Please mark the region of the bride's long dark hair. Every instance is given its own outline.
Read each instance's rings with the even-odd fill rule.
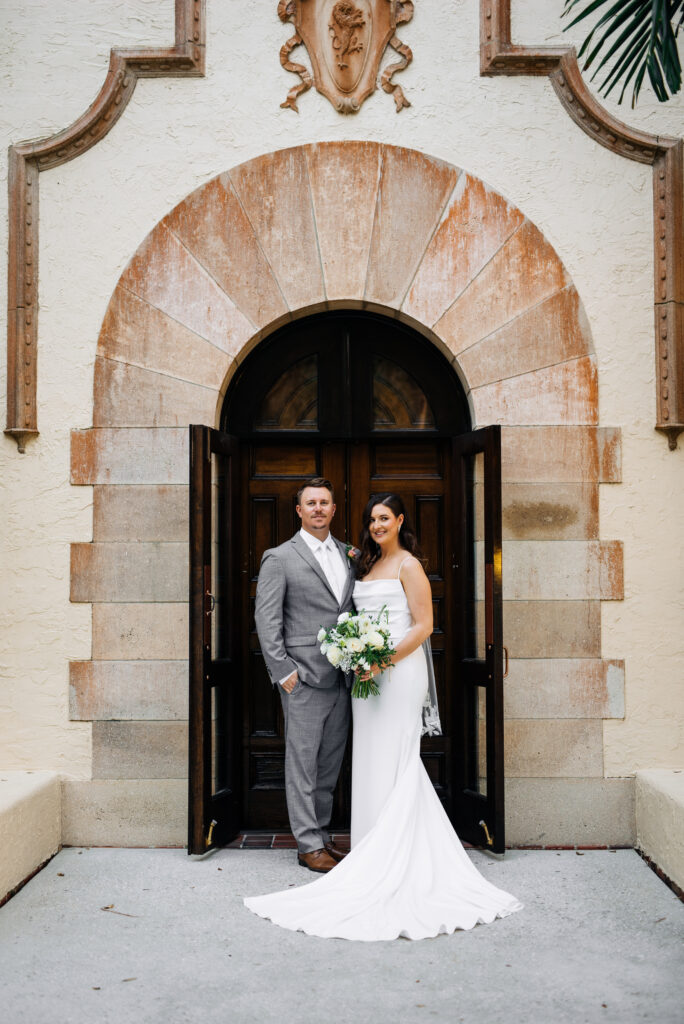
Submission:
[[[380,547],[372,538],[370,534],[370,520],[373,508],[378,505],[383,505],[389,508],[396,517],[403,515],[404,519],[399,534],[399,543],[407,552],[425,563],[425,560],[419,547],[415,531],[407,513],[405,505],[401,497],[393,492],[384,492],[371,495],[363,512],[361,529],[359,542],[360,554],[357,565],[357,575],[360,579],[368,574],[380,555]]]

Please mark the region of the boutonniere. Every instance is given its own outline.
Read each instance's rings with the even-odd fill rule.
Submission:
[[[353,561],[358,558],[360,554],[360,550],[351,544],[345,544],[345,553],[348,558]]]

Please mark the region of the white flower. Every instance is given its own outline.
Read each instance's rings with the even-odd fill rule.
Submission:
[[[348,641],[347,645],[348,649],[355,653],[359,653],[363,650],[365,645],[363,639],[356,637],[351,637]]]
[[[343,612],[338,616],[337,620],[338,624],[340,624],[346,622],[350,617],[350,613],[348,612]]]
[[[385,643],[385,639],[379,631],[373,630],[368,633],[365,639],[367,645],[375,649],[381,649]]]
[[[335,646],[331,646],[327,651],[326,655],[328,660],[333,667],[338,667],[342,658],[342,652],[339,647]]]
[[[324,641],[326,635],[326,631],[325,628],[321,627],[318,632],[317,637],[317,641],[320,643]]]
[[[361,614],[358,618],[359,629],[361,634],[365,634],[371,631],[373,627],[372,619],[366,614]]]
[[[327,643],[323,643],[320,647],[320,652],[323,656],[327,653],[329,645]]]

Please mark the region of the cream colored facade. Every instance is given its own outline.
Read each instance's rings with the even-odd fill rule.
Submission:
[[[69,721],[69,662],[91,659],[96,604],[70,602],[70,545],[93,540],[92,488],[70,483],[71,431],[92,428],[95,358],[104,315],[124,268],[156,224],[187,196],[220,173],[277,150],[331,141],[367,141],[416,150],[481,178],[536,225],[563,263],[586,312],[598,370],[599,426],[621,430],[622,481],[600,485],[599,539],[624,545],[624,600],[601,601],[601,658],[625,664],[611,679],[614,716],[601,721],[600,765],[593,755],[591,779],[631,779],[638,769],[684,767],[684,603],[681,577],[684,497],[683,444],[673,453],[655,429],[652,285],[653,265],[651,170],[598,147],[568,119],[547,79],[479,77],[478,4],[472,0],[443,5],[417,0],[413,21],[400,31],[415,60],[398,78],[412,106],[396,114],[391,98],[378,90],[353,117],[342,116],[314,89],[300,97],[298,115],[279,106],[293,82],[277,61],[279,49],[292,32],[277,19],[275,0],[227,4],[208,0],[206,78],[141,81],[123,117],[105,139],[80,158],[40,176],[40,302],[38,402],[40,435],[21,456],[8,436],[1,443],[3,491],[0,767],[57,771],[68,784],[66,841],[182,842],[181,780],[166,779],[155,787],[172,828],[128,831],[110,819],[93,831],[84,825],[102,782],[72,790],[93,777],[91,723]],[[103,82],[111,46],[167,45],[172,41],[173,3],[54,0],[49,9],[37,1],[6,12],[1,65],[4,145],[51,134],[83,113]],[[534,781],[516,803],[518,780],[583,779],[585,722],[565,730],[561,751],[545,748],[551,734],[528,732],[511,790],[512,833],[530,843],[545,831],[545,796]],[[560,31],[561,0],[513,0],[513,38],[520,42],[567,43]],[[682,133],[684,96],[660,106],[646,92],[637,111],[606,105],[632,125],[660,135]],[[632,834],[627,783],[612,808],[617,820],[591,832],[593,841],[627,841]],[[127,782],[131,817],[143,823],[151,801],[144,777]],[[182,659],[185,623],[181,606],[169,605],[170,631],[180,648],[143,657]],[[547,841],[573,841],[554,811]],[[592,786],[577,790],[578,804],[592,800]],[[0,217],[0,251],[6,251],[6,220]],[[512,682],[529,667],[520,659]]]

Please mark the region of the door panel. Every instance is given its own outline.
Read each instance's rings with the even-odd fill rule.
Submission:
[[[423,762],[448,813],[452,814],[452,785],[450,759],[452,728],[452,681],[455,668],[454,645],[446,641],[452,634],[452,581],[453,539],[446,525],[452,521],[451,441],[438,439],[405,443],[387,438],[351,444],[349,458],[348,520],[357,544],[364,506],[372,493],[396,492],[404,499],[409,517],[413,521],[421,548],[427,560],[426,569],[430,581],[435,611],[435,627],[431,641],[443,736],[424,737],[422,744]]]
[[[271,683],[265,668],[254,623],[254,606],[259,568],[264,551],[289,539],[299,528],[295,495],[301,480],[318,474],[330,480],[336,491],[338,510],[333,526],[337,535],[344,534],[344,445],[321,441],[305,444],[269,440],[245,446],[242,458],[242,490],[246,504],[243,516],[241,544],[241,604],[244,611],[242,629],[245,670],[243,674],[243,774],[242,813],[243,827],[253,829],[289,829],[284,786],[284,727],[279,693]],[[345,804],[340,796],[336,808],[336,821],[346,821]]]
[[[204,426],[191,426],[190,431],[190,614],[189,800],[188,853],[204,853],[209,847],[227,843],[238,833],[240,822],[239,793],[239,746],[234,727],[238,712],[239,688],[239,657],[236,643],[234,585],[236,577],[235,554],[236,528],[236,479],[238,448],[236,439]]]
[[[461,609],[454,639],[458,652],[457,685],[455,693],[459,745],[455,764],[458,778],[455,799],[455,823],[461,838],[501,853],[505,847],[504,816],[503,681],[501,494],[501,452],[500,427],[494,425],[454,438],[454,476],[458,529],[456,566],[457,604]]]

